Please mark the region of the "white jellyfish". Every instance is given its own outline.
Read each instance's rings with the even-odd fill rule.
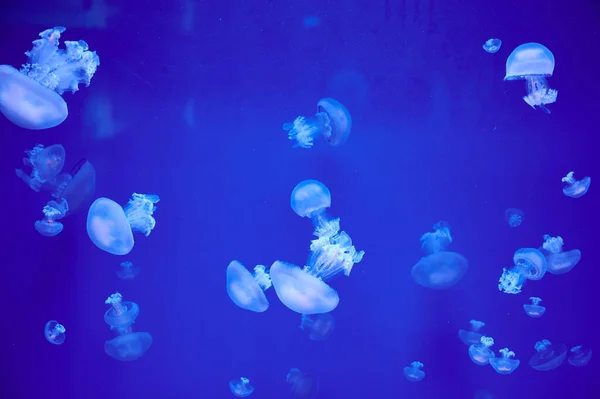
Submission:
[[[61,144],[57,144],[45,147],[41,144],[36,144],[32,150],[26,150],[27,157],[23,159],[23,164],[32,169],[29,175],[21,169],[16,169],[15,171],[18,177],[22,180],[34,191],[39,192],[41,189],[49,186],[53,188],[56,183],[56,178],[63,169],[65,160],[65,149]]]
[[[269,306],[269,302],[265,296],[264,291],[271,287],[271,280],[263,265],[259,265],[255,266],[253,275],[239,262],[235,260],[228,265],[226,274],[227,278],[227,292],[230,298],[235,304],[241,308],[257,312],[263,312],[267,310]]]
[[[503,357],[495,357],[490,359],[489,363],[494,369],[497,373],[505,375],[510,374],[520,365],[520,361],[518,359],[514,359],[515,353],[507,348],[499,349],[499,351]]]
[[[577,198],[581,197],[586,194],[588,190],[591,183],[591,178],[587,176],[580,180],[575,180],[573,171],[570,171],[566,176],[562,178],[562,182],[568,184],[563,189],[563,193],[567,196],[573,198]]]
[[[490,38],[482,46],[485,51],[492,54],[498,52],[502,44],[502,40],[495,38]]]
[[[495,357],[495,353],[490,349],[494,344],[494,339],[491,337],[482,336],[479,343],[473,344],[469,347],[468,352],[469,356],[474,363],[481,366],[489,363],[490,359]]]
[[[581,260],[581,253],[579,249],[574,249],[562,252],[564,251],[562,249],[564,242],[561,236],[553,237],[547,234],[544,237],[544,242],[542,246],[543,250],[547,253],[546,259],[547,263],[547,271],[552,274],[564,274],[572,270],[576,264]]]
[[[70,210],[67,201],[63,198],[58,201],[50,200],[44,207],[42,211],[45,217],[44,219],[36,221],[34,224],[35,229],[41,234],[45,236],[57,236],[63,229],[63,224],[57,221],[65,217],[66,213]]]
[[[547,264],[546,259],[542,253],[536,249],[532,248],[523,248],[516,251],[513,257],[514,267],[509,270],[504,267],[502,275],[499,280],[498,288],[505,293],[510,294],[516,294],[520,293],[523,285],[527,279],[532,280],[539,280],[543,277],[547,270]]]
[[[545,313],[546,309],[544,306],[539,305],[539,304],[542,300],[541,298],[537,297],[530,297],[531,304],[524,304],[523,307],[527,315],[533,318],[539,318]]]
[[[470,321],[471,326],[471,330],[459,329],[458,335],[462,342],[467,345],[475,344],[480,342],[482,335],[479,331],[481,328],[485,326],[485,322],[474,320]]]
[[[423,363],[417,361],[413,361],[409,366],[404,367],[403,372],[407,380],[412,382],[416,382],[421,381],[425,376],[425,372],[421,369],[424,367]]]

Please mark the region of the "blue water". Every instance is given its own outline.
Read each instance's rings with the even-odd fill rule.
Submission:
[[[535,371],[526,364],[540,339],[598,348],[597,251],[598,198],[597,179],[599,60],[597,50],[600,7],[592,1],[551,2],[511,0],[478,5],[456,0],[236,1],[113,2],[105,18],[85,12],[93,2],[62,1],[45,5],[29,0],[2,6],[1,63],[19,66],[39,31],[57,25],[66,25],[68,40],[85,39],[102,60],[90,87],[65,96],[70,116],[61,126],[46,131],[26,131],[0,117],[3,226],[1,251],[2,333],[0,348],[0,398],[234,398],[227,383],[244,375],[256,386],[251,398],[291,398],[285,376],[293,366],[318,378],[321,398],[473,398],[482,389],[496,399],[600,398],[597,358],[581,369],[566,363],[549,372]],[[335,333],[325,342],[312,341],[298,328],[301,316],[281,305],[272,289],[267,294],[272,304],[266,313],[252,313],[234,306],[225,291],[225,268],[233,258],[250,267],[279,260],[304,264],[313,227],[290,210],[289,196],[296,183],[306,179],[320,179],[332,192],[332,212],[366,256],[349,275],[331,282],[340,294]],[[67,170],[83,156],[92,162],[97,172],[96,197],[105,196],[125,205],[133,191],[160,195],[154,232],[147,238],[136,237],[135,249],[126,257],[113,256],[96,248],[85,233],[86,209],[64,219],[65,230],[55,238],[43,237],[32,226],[48,198],[33,192],[14,176],[24,152],[36,144],[64,144]],[[518,248],[540,246],[543,234],[562,235],[566,249],[580,248],[583,260],[568,274],[528,282],[519,296],[498,292],[498,278]],[[550,116],[523,103],[524,82],[503,82],[506,57],[519,43],[540,41],[554,52],[557,67],[549,82],[560,94]],[[441,292],[421,287],[411,279],[410,269],[422,256],[419,237],[441,219],[452,225],[453,249],[469,259],[469,271],[457,285]],[[318,140],[312,149],[293,148],[280,126],[300,115],[312,115],[321,97],[333,97],[346,105],[354,117],[353,133],[343,147],[333,148]],[[134,329],[152,333],[153,345],[143,357],[128,364],[106,356],[103,343],[114,336],[103,321],[106,297],[117,290],[141,307]],[[485,332],[494,337],[497,350],[508,345],[522,364],[508,377],[472,363],[456,333],[473,319],[486,321]],[[569,171],[593,178],[589,193],[577,200],[563,196],[561,178]],[[52,346],[43,338],[43,325],[54,318],[67,327],[65,344]],[[528,318],[521,307],[531,296],[540,296],[548,311],[539,319]],[[416,384],[405,380],[401,369],[416,359],[424,364],[425,378]],[[134,281],[119,280],[114,273],[126,259],[142,270]],[[504,220],[505,208],[521,208],[525,216],[522,226],[511,229]],[[486,54],[481,45],[492,36],[504,41],[496,54]]]

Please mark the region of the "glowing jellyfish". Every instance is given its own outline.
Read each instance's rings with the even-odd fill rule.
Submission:
[[[55,236],[63,231],[63,224],[57,221],[65,216],[69,209],[66,200],[63,199],[59,202],[51,200],[47,204],[42,210],[45,218],[34,223],[35,229],[41,234],[45,236]]]
[[[586,194],[588,190],[591,183],[591,178],[587,176],[580,180],[575,180],[573,171],[570,171],[566,176],[562,178],[562,182],[568,184],[563,189],[563,193],[567,196],[573,198],[577,198],[581,197]]]
[[[527,279],[532,280],[540,280],[546,272],[547,268],[547,264],[546,259],[541,252],[533,248],[522,248],[515,252],[513,259],[515,266],[509,270],[503,268],[503,273],[499,280],[498,288],[505,293],[510,294],[516,294],[520,293],[523,285]]]
[[[241,308],[257,312],[263,312],[267,310],[269,306],[269,302],[265,296],[264,291],[271,287],[271,280],[263,265],[259,265],[255,266],[253,275],[239,262],[234,260],[228,265],[226,273],[227,279],[227,292],[230,298],[235,304]]]
[[[312,399],[316,397],[319,391],[319,387],[318,380],[313,375],[302,373],[298,368],[291,368],[286,377],[286,382],[291,385],[291,393],[293,398],[298,399]]]
[[[539,371],[548,371],[556,368],[562,364],[566,357],[567,353],[567,347],[563,344],[553,344],[549,341],[544,339],[544,340],[536,342],[535,347],[537,353],[533,355],[529,361],[529,365],[533,368]]]
[[[468,350],[469,356],[474,363],[481,366],[489,363],[490,359],[495,357],[495,353],[489,348],[494,345],[494,340],[490,337],[482,336],[479,343],[471,345]]]
[[[427,232],[423,234],[420,240],[421,242],[421,246],[428,254],[432,254],[437,253],[442,251],[452,242],[452,238],[450,230],[450,225],[444,221],[440,221],[433,226],[434,232]]]
[[[231,392],[237,397],[246,397],[252,394],[255,388],[250,384],[250,380],[246,378],[242,377],[237,380],[231,380],[229,384]]]
[[[302,217],[308,217],[312,220],[324,217],[323,215],[326,209],[331,206],[331,194],[329,189],[322,183],[316,180],[304,180],[296,185],[292,192],[290,201],[291,206],[295,213]]]
[[[309,335],[309,339],[317,341],[322,341],[327,339],[333,332],[335,328],[335,320],[330,313],[322,313],[324,314],[310,315],[303,314],[301,317],[301,323],[299,327],[304,331],[308,331]]]
[[[112,329],[123,330],[130,326],[134,323],[139,313],[139,308],[136,303],[127,301],[123,302],[121,293],[116,292],[115,294],[111,294],[104,303],[112,306],[104,313],[104,320]]]
[[[147,236],[151,233],[156,223],[152,215],[157,208],[153,205],[160,201],[157,195],[134,193],[124,209],[114,201],[103,197],[96,199],[89,208],[87,220],[87,231],[91,240],[98,248],[115,255],[126,255],[133,249],[134,243],[133,232],[140,232]]]
[[[572,365],[578,367],[582,367],[588,364],[592,356],[592,352],[591,348],[585,348],[581,345],[574,347],[570,349],[568,356],[568,362]]]
[[[95,190],[95,169],[89,161],[84,158],[76,163],[68,174],[63,174],[59,175],[52,196],[58,199],[63,199],[67,201],[69,210],[69,214],[76,212],[81,206],[91,200]]]
[[[44,330],[44,334],[46,339],[52,344],[58,345],[62,344],[65,340],[65,334],[66,330],[64,326],[60,324],[55,320],[51,320],[46,323]]]
[[[42,144],[37,144],[32,150],[26,150],[27,157],[23,159],[24,165],[32,168],[31,174],[27,175],[22,169],[16,169],[16,175],[20,178],[34,191],[39,192],[45,184],[52,185],[54,180],[63,169],[65,160],[65,150],[63,146],[59,144],[52,145],[45,148]]]
[[[524,217],[524,213],[520,209],[514,208],[509,208],[505,210],[505,219],[509,226],[515,228],[521,225],[523,221]]]
[[[139,273],[139,268],[134,266],[132,262],[126,261],[121,263],[120,264],[120,268],[116,271],[116,275],[120,278],[124,280],[133,280]]]
[[[67,90],[74,92],[78,90],[78,84],[83,83],[88,87],[99,63],[99,58],[95,52],[88,51],[88,44],[84,40],[74,41],[65,41],[65,50],[58,48],[60,36],[66,29],[62,27],[55,27],[44,31],[39,34],[41,38],[33,41],[33,49],[25,53],[29,60],[19,71],[8,65],[0,65],[0,111],[13,123],[23,128],[34,130],[51,128],[60,124],[67,118],[68,112],[67,104],[60,95]]]
[[[113,358],[124,362],[129,361],[133,361],[143,356],[150,347],[152,343],[152,336],[147,332],[128,332],[105,342],[104,348],[106,353]]]
[[[470,321],[471,326],[471,330],[460,329],[458,333],[459,337],[464,344],[468,345],[477,344],[481,342],[482,334],[478,332],[481,328],[485,326],[485,322],[474,320]]]
[[[490,38],[482,46],[485,51],[489,53],[495,53],[500,49],[502,42],[500,39],[494,38]]]
[[[289,139],[296,141],[294,147],[312,148],[314,139],[321,135],[324,137],[331,146],[338,147],[344,144],[350,133],[352,125],[352,120],[349,111],[341,104],[337,101],[331,98],[322,98],[317,105],[317,113],[314,118],[297,117],[292,123],[285,123],[282,128],[287,131]]]
[[[541,298],[537,297],[532,297],[528,298],[530,299],[532,303],[530,304],[524,304],[523,307],[527,315],[533,318],[539,318],[545,313],[546,309],[544,306],[539,305],[539,304],[542,300]]]
[[[506,75],[504,80],[526,80],[527,95],[522,99],[533,108],[537,106],[546,112],[551,112],[544,106],[555,102],[558,94],[557,90],[550,89],[545,78],[552,76],[554,70],[555,62],[554,56],[549,49],[538,43],[526,43],[515,48],[506,61]]]
[[[561,236],[553,237],[547,234],[544,237],[544,241],[542,248],[549,254],[546,256],[547,266],[547,271],[552,274],[563,274],[571,271],[576,264],[581,260],[581,252],[577,249],[575,249],[563,252],[562,249],[564,242]]]
[[[424,367],[423,363],[417,361],[413,361],[409,366],[404,367],[403,371],[405,377],[408,381],[415,382],[421,381],[425,376],[424,370],[420,370]]]
[[[515,353],[511,351],[507,348],[504,348],[498,351],[502,354],[502,357],[497,357],[489,359],[490,364],[494,369],[497,373],[506,375],[507,374],[511,374],[519,365],[521,361],[514,359]]]

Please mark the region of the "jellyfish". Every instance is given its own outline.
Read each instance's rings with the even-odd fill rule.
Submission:
[[[160,201],[157,195],[134,193],[124,209],[114,201],[103,197],[96,199],[89,208],[87,220],[87,232],[93,243],[99,248],[114,255],[126,255],[133,249],[134,243],[133,232],[140,232],[147,236],[151,233],[156,223],[152,215],[157,208],[153,205]]]
[[[433,226],[434,232],[427,232],[423,234],[420,240],[421,242],[421,246],[428,254],[432,254],[440,252],[444,250],[452,241],[452,237],[450,231],[450,226],[446,221],[440,221]]]
[[[76,212],[81,206],[91,200],[95,190],[95,170],[92,164],[84,158],[75,164],[68,174],[66,173],[62,174],[57,177],[56,185],[53,189],[52,196],[57,199],[64,199],[68,203],[69,209],[69,214]]]
[[[319,224],[318,220],[326,218],[324,214],[326,209],[331,206],[331,194],[329,189],[322,183],[316,180],[304,180],[296,185],[292,192],[290,201],[291,206],[295,213],[302,217],[310,217],[315,225]]]
[[[502,357],[497,357],[489,359],[489,362],[496,372],[500,374],[511,374],[519,365],[521,361],[514,359],[515,353],[511,351],[507,348],[503,348],[498,351],[502,354]]]
[[[562,178],[562,182],[568,184],[563,189],[563,193],[567,196],[573,198],[577,198],[581,197],[586,194],[588,190],[591,183],[591,178],[587,176],[580,180],[575,180],[573,171],[570,171],[566,176]]]
[[[546,272],[547,268],[547,264],[546,259],[541,252],[533,248],[522,248],[515,252],[513,259],[515,266],[509,270],[503,268],[503,273],[499,280],[498,288],[505,293],[510,294],[516,294],[520,293],[523,285],[527,279],[532,280],[540,280]]]
[[[35,222],[34,225],[35,229],[41,234],[45,236],[57,236],[63,229],[63,224],[57,221],[65,216],[69,209],[68,205],[65,199],[61,199],[60,203],[53,200],[49,201],[42,211],[45,217],[44,219]]]
[[[45,324],[44,333],[46,339],[52,344],[58,345],[62,344],[65,340],[65,336],[66,328],[61,324],[60,324],[55,320],[50,320]]]
[[[114,338],[111,340],[105,342],[104,349],[107,354],[115,359],[125,362],[128,361],[133,361],[143,356],[152,344],[152,336],[147,332],[127,332]]]
[[[527,95],[522,99],[533,108],[537,106],[541,108],[545,113],[551,113],[545,105],[550,104],[555,102],[558,94],[557,90],[550,89],[545,78],[552,76],[554,70],[555,62],[554,56],[549,49],[538,43],[526,43],[515,48],[506,61],[506,75],[504,80],[526,80]]]
[[[533,368],[539,371],[548,371],[556,368],[562,364],[566,357],[567,353],[567,347],[563,344],[553,344],[545,338],[544,340],[536,342],[535,347],[537,353],[533,355],[529,361],[529,365]]]
[[[293,147],[312,148],[314,139],[321,135],[325,138],[330,145],[334,147],[338,147],[344,144],[350,133],[352,125],[352,120],[349,111],[339,102],[331,98],[322,98],[317,105],[317,112],[314,118],[306,118],[302,116],[297,117],[293,122],[284,124],[283,129],[288,132],[288,138],[296,142]]]
[[[89,51],[87,43],[83,40],[75,41],[65,41],[65,49],[58,49],[60,36],[67,29],[63,27],[55,27],[39,33],[40,39],[34,40],[32,50],[25,53],[29,60],[19,71],[8,65],[0,65],[0,110],[11,122],[25,129],[37,130],[51,128],[59,125],[67,118],[68,112],[67,104],[61,96],[65,91],[70,90],[74,93],[78,90],[78,84],[83,83],[88,87],[99,63],[99,58],[95,52]]]
[[[470,321],[471,326],[471,330],[460,329],[458,333],[459,337],[464,344],[469,345],[481,343],[480,342],[482,334],[478,332],[481,328],[485,326],[485,322],[474,320]]]
[[[409,366],[404,367],[403,371],[405,377],[408,381],[415,382],[421,381],[424,378],[425,374],[423,370],[420,370],[424,367],[423,363],[417,361],[413,361]]]
[[[584,348],[581,344],[570,349],[570,353],[568,355],[568,362],[572,365],[578,367],[582,367],[588,364],[592,356],[592,352],[591,348]]]
[[[227,276],[227,291],[230,298],[235,304],[241,308],[257,312],[263,312],[267,310],[269,306],[269,302],[265,296],[264,291],[271,287],[271,280],[263,265],[259,265],[255,266],[253,275],[239,262],[235,260],[228,265],[226,274]]]
[[[139,268],[134,266],[132,262],[126,261],[121,263],[120,264],[120,269],[116,271],[116,275],[120,278],[124,280],[131,280],[135,279],[135,278],[139,272]]]
[[[505,219],[509,226],[515,228],[521,225],[523,221],[524,217],[524,214],[522,210],[515,208],[509,208],[505,210]]]
[[[545,313],[546,309],[544,306],[539,305],[539,304],[542,300],[541,298],[537,297],[530,297],[531,304],[524,304],[523,307],[527,315],[533,318],[538,318],[540,317]]]
[[[561,236],[553,237],[547,234],[544,235],[544,236],[544,242],[542,247],[548,254],[546,257],[547,267],[547,271],[552,274],[564,274],[572,270],[575,265],[581,260],[581,250],[575,249],[564,252],[562,249],[564,242]]]
[[[500,49],[502,42],[500,39],[494,38],[490,38],[482,46],[485,51],[489,53],[495,53]]]
[[[242,377],[237,380],[231,380],[229,384],[231,392],[237,397],[241,398],[246,397],[252,394],[255,388],[250,384],[250,380],[246,378]]]
[[[49,185],[52,187],[53,182],[64,167],[65,157],[65,148],[60,144],[56,144],[45,148],[42,144],[36,144],[32,150],[26,150],[27,157],[23,159],[23,165],[33,168],[28,176],[22,169],[16,169],[16,174],[22,180],[33,190],[37,192]]]
[[[104,320],[112,329],[123,330],[132,325],[139,314],[139,307],[136,303],[128,301],[122,301],[122,296],[118,291],[114,294],[111,294],[104,303],[112,306],[104,313]]]
[[[291,368],[286,377],[286,382],[291,385],[291,393],[293,398],[298,399],[312,399],[317,396],[319,389],[318,379],[311,375],[302,373],[298,368]]]
[[[469,356],[474,363],[481,366],[489,363],[490,359],[495,357],[495,353],[489,348],[494,345],[494,339],[490,337],[482,336],[479,343],[471,345],[468,350]]]
[[[304,331],[309,331],[309,339],[317,341],[322,341],[327,339],[333,332],[335,328],[335,320],[330,313],[322,313],[324,314],[310,315],[303,314],[301,317],[301,323],[299,327]]]

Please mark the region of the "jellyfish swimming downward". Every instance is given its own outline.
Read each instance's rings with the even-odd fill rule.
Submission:
[[[586,194],[589,189],[591,182],[591,177],[587,176],[580,180],[576,180],[574,177],[574,172],[570,171],[566,176],[562,178],[562,182],[567,184],[563,189],[563,193],[567,196],[573,198],[579,198]]]

